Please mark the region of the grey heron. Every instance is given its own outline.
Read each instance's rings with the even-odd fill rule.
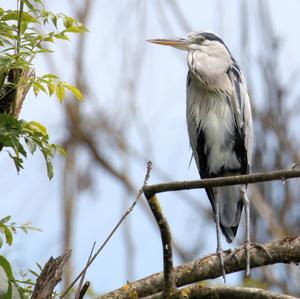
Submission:
[[[155,39],[147,40],[153,43],[170,46],[187,51],[187,63],[189,68],[186,85],[186,116],[189,139],[195,161],[201,178],[210,178],[249,173],[251,164],[252,146],[252,121],[250,101],[244,76],[237,62],[233,57],[229,49],[217,34],[207,31],[188,33],[187,38],[165,39]],[[245,205],[246,233],[245,247],[246,251],[247,276],[250,271],[250,204],[246,192],[247,186],[234,186],[206,188],[206,192],[211,204],[216,224],[217,240],[217,253],[220,259],[223,277],[225,282],[225,271],[220,232],[221,230],[229,244],[233,241],[237,232],[243,208]]]

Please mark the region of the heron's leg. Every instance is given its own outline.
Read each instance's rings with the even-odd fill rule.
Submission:
[[[219,198],[218,191],[216,191],[214,192],[215,196],[215,207],[216,211],[215,220],[216,224],[217,242],[217,255],[219,256],[221,269],[223,278],[224,279],[224,283],[226,283],[226,275],[224,263],[223,251],[221,242],[221,238],[220,219],[219,202]]]
[[[250,241],[251,243],[250,236],[250,203],[248,197],[246,193],[246,185],[245,185],[241,187],[241,194],[242,198],[245,208],[245,212],[246,232],[245,248],[246,254],[246,276],[249,276],[250,274]]]

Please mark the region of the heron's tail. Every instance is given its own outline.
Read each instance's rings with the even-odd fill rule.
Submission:
[[[224,187],[219,187],[217,193],[210,190],[207,193],[213,207],[214,212],[215,214],[215,196],[218,196],[220,205],[219,209],[220,211],[220,225],[222,232],[226,238],[227,242],[230,243],[233,241],[236,235],[240,220],[243,207],[243,201],[240,194],[240,186],[226,186]]]

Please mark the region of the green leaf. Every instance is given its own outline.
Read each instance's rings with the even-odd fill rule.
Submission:
[[[38,10],[30,3],[31,2],[27,0],[23,0],[24,4],[31,10],[35,12],[36,11]]]
[[[57,20],[58,20],[56,15],[53,15],[51,18],[52,22],[56,29],[57,29]]]
[[[10,227],[10,228],[13,233],[16,234],[17,233],[16,229],[13,225],[12,223]]]
[[[2,16],[1,20],[4,21],[18,21],[19,15],[19,11],[17,10],[8,10],[7,13]],[[39,23],[39,21],[30,14],[24,11],[23,12],[22,18],[23,22],[34,23]]]
[[[18,130],[19,131],[21,131],[22,128],[20,122],[13,116],[9,114],[0,114],[0,127],[12,127]]]
[[[6,299],[12,299],[12,288],[13,286],[12,281],[15,281],[12,271],[12,270],[11,266],[9,262],[4,256],[0,255],[0,267],[2,268],[0,272],[0,286],[1,298]],[[18,297],[17,297],[15,298],[20,298]]]
[[[25,142],[31,154],[32,154],[36,151],[37,147],[35,143],[31,140],[27,138],[25,138]]]
[[[89,31],[83,26],[72,26],[68,28],[67,27],[66,32],[77,33],[83,33]]]
[[[19,148],[18,146],[18,152],[26,158],[27,156],[27,154],[22,144],[20,143],[18,144]]]
[[[55,86],[53,82],[52,81],[48,81],[47,83],[48,91],[49,96],[52,96],[55,90]]]
[[[19,173],[20,170],[23,169],[23,160],[20,158],[16,156],[14,156],[10,153],[8,153],[9,155],[13,160],[18,173]]]
[[[36,97],[41,89],[44,93],[48,93],[47,92],[44,86],[39,82],[35,81],[32,85],[33,85],[33,89],[35,94]]]
[[[58,39],[70,41],[69,37],[67,35],[66,36],[64,32],[60,32],[62,33],[58,33],[53,36],[57,39]]]
[[[70,27],[74,24],[74,20],[73,19],[69,17],[65,17],[63,21],[63,23],[65,27],[65,28],[69,28]]]
[[[25,228],[26,230],[30,230],[35,231],[42,232],[43,230],[39,228],[31,226],[31,222],[28,222],[26,223],[21,226],[21,228]]]
[[[42,151],[43,154],[46,162],[47,169],[47,173],[48,177],[50,180],[52,179],[54,175],[52,162],[51,159],[52,155],[51,151],[47,150],[49,149],[43,148]]]
[[[53,74],[46,74],[42,76],[42,78],[53,79],[58,79],[59,77],[57,75]]]
[[[68,83],[64,82],[62,82],[62,85],[73,93],[73,94],[79,101],[83,101],[83,96],[79,89],[78,89],[74,86]]]
[[[3,240],[1,236],[0,237],[0,249],[3,245]]]
[[[27,122],[28,127],[32,130],[40,132],[42,135],[46,135],[47,134],[47,130],[45,126],[40,123],[36,121],[29,121],[31,122]]]
[[[0,220],[0,224],[4,224],[8,222],[11,218],[11,216],[7,216],[5,217]]]
[[[67,153],[63,147],[59,145],[55,144],[51,144],[51,149],[52,147],[54,151],[59,154],[65,157],[67,156]]]
[[[6,242],[10,247],[12,244],[13,240],[13,236],[10,230],[8,229],[10,228],[4,227],[4,232],[6,240]]]
[[[63,85],[59,82],[56,87],[56,95],[60,102],[61,103],[63,102],[65,95],[65,90]]]
[[[27,270],[36,277],[40,276],[39,275],[38,273],[30,269]]]
[[[14,280],[14,278],[11,266],[9,262],[4,256],[0,255],[0,265],[4,270],[6,274],[9,279],[10,280]]]

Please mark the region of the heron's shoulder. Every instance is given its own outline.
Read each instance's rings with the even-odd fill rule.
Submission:
[[[230,80],[234,79],[233,80],[238,82],[241,83],[243,82],[243,75],[241,70],[236,60],[231,56],[231,63],[228,68],[226,72],[230,79]]]

